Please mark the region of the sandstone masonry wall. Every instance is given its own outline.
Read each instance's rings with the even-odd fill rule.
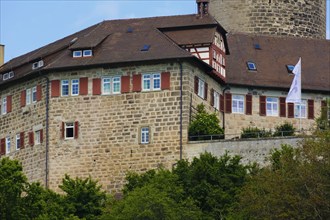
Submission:
[[[326,33],[326,0],[260,0],[210,0],[210,12],[227,31],[236,32],[240,32],[270,35],[285,35],[299,37],[315,38],[320,39],[325,39]]]

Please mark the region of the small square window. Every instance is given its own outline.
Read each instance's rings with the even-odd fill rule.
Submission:
[[[7,74],[9,74],[9,78],[13,78],[14,76],[14,72],[12,71]]]
[[[73,51],[73,57],[82,57],[82,51],[78,50],[80,51]]]
[[[141,50],[142,51],[148,51],[150,49],[150,45],[144,45]]]
[[[257,70],[256,65],[254,62],[249,61],[248,63],[247,61],[247,66],[249,70],[256,71]]]
[[[32,64],[32,69],[37,69],[39,66],[38,62],[36,62]]]
[[[292,75],[295,65],[286,65],[286,66],[288,73],[291,73]]]
[[[3,81],[10,79],[9,78],[9,73],[5,73],[4,75],[3,73]]]
[[[83,53],[83,57],[88,57],[92,56],[92,50],[84,50]]]

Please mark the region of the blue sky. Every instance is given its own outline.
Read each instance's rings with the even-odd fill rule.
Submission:
[[[94,1],[65,0],[49,1],[35,0],[37,1],[11,0],[0,0],[0,44],[5,44],[5,62],[9,60],[45,45],[104,20],[145,17],[172,15],[189,14],[196,13],[196,0],[154,0],[144,1],[140,0]],[[328,14],[327,21],[330,21],[329,11],[330,5],[330,0],[326,0],[328,5]],[[327,38],[330,39],[329,24],[328,29]]]

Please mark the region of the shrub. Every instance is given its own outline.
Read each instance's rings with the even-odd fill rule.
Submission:
[[[206,112],[205,107],[203,104],[201,104],[197,106],[197,114],[196,114],[194,119],[189,126],[189,134],[190,140],[207,140],[211,139],[211,135],[218,135],[217,138],[212,137],[214,138],[212,139],[223,139],[224,130],[221,128],[219,124],[220,122],[218,118],[215,113],[210,114]],[[197,136],[201,136],[202,137],[197,137]]]
[[[260,129],[256,127],[250,127],[246,128],[243,128],[241,134],[241,138],[253,138],[270,137],[271,135],[271,131],[267,131],[264,129]]]
[[[273,136],[294,136],[295,130],[295,129],[291,123],[287,122],[283,123],[282,125],[276,126],[275,131]]]

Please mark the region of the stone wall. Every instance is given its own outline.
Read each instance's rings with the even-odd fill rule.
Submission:
[[[229,155],[238,155],[242,156],[242,163],[245,164],[256,162],[262,166],[266,165],[270,162],[266,160],[270,155],[271,150],[280,148],[282,144],[288,144],[296,148],[302,140],[302,138],[291,137],[287,138],[261,139],[234,140],[229,140],[217,142],[191,142],[184,146],[184,157],[191,161],[195,157],[199,157],[200,154],[206,152],[212,153],[215,156],[219,157],[224,155],[227,151]]]
[[[45,101],[46,87],[46,80],[41,78],[35,79],[25,81],[0,90],[0,97],[11,95],[12,97],[12,112],[2,115],[0,113],[0,139],[10,136],[11,144],[10,154],[5,155],[11,158],[19,159],[22,163],[24,171],[30,181],[39,181],[44,184],[45,178],[45,163],[46,165],[45,156],[45,137],[43,143],[33,146],[29,145],[29,139],[28,134],[37,130],[43,129],[45,132],[46,99]],[[21,91],[31,88],[40,84],[41,86],[42,99],[35,103],[21,107]],[[16,150],[16,134],[19,134],[20,132],[24,132],[24,149]]]
[[[326,33],[326,0],[260,0],[210,0],[210,12],[227,31],[251,33],[260,34],[283,35],[303,37],[322,39],[325,39]]]

